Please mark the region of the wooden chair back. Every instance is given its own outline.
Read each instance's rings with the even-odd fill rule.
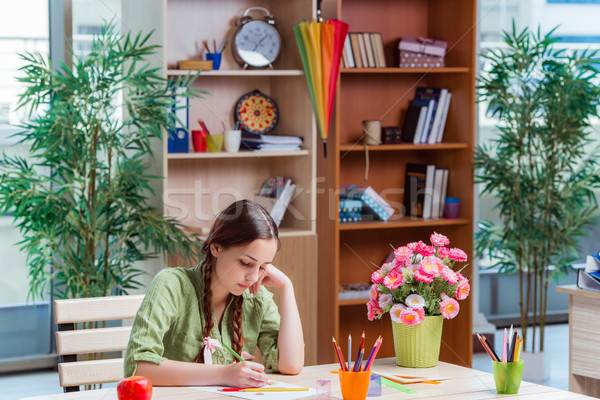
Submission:
[[[57,354],[61,357],[58,367],[60,386],[65,388],[65,392],[79,391],[79,386],[120,381],[123,377],[123,358],[77,361],[77,355],[84,354],[95,354],[116,351],[121,351],[126,349],[131,329],[131,326],[113,327],[101,327],[89,329],[76,329],[77,324],[98,321],[120,320],[134,318],[145,295],[123,295],[119,296],[58,300],[54,300],[54,311],[55,321],[58,326],[56,337]]]

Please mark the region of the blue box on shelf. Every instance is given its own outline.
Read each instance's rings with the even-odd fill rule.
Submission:
[[[339,201],[339,218],[340,222],[357,222],[361,220],[362,202],[359,200],[347,200],[343,199]]]

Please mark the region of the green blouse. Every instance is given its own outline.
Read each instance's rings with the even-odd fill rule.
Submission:
[[[147,361],[159,364],[165,359],[193,362],[203,345],[204,317],[201,298],[204,290],[204,286],[201,269],[197,266],[191,269],[179,268],[168,268],[161,271],[156,275],[136,315],[125,355],[124,368],[125,378],[134,375],[139,361]],[[256,296],[251,295],[247,289],[243,294],[242,321],[244,341],[243,350],[253,355],[257,345],[262,353],[264,367],[277,373],[278,351],[277,344],[280,321],[278,310],[269,291],[262,286]],[[232,300],[225,309],[220,327],[213,313],[214,326],[210,334],[212,338],[232,346],[233,335],[232,314]],[[217,348],[212,356],[213,364],[228,364],[234,361],[234,356],[224,348]]]

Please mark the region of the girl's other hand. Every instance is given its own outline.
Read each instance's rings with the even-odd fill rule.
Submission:
[[[292,284],[291,283],[290,279],[281,271],[271,264],[269,264],[260,272],[258,280],[250,286],[250,294],[256,295],[261,285],[270,286],[281,288],[288,284]]]
[[[237,387],[261,387],[267,384],[268,380],[266,375],[264,372],[264,365],[255,362],[245,361],[246,362],[241,362],[230,364],[227,373],[226,381],[228,386]]]

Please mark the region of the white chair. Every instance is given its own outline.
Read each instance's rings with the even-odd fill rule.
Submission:
[[[61,357],[58,367],[60,386],[64,388],[65,392],[79,391],[79,385],[87,385],[114,382],[120,381],[123,377],[123,358],[77,361],[77,354],[91,354],[125,350],[128,342],[131,329],[130,326],[89,329],[76,329],[77,324],[84,322],[118,320],[134,318],[137,311],[145,295],[125,295],[118,296],[58,300],[54,300],[54,311],[55,321],[58,326],[56,337],[57,354]]]

